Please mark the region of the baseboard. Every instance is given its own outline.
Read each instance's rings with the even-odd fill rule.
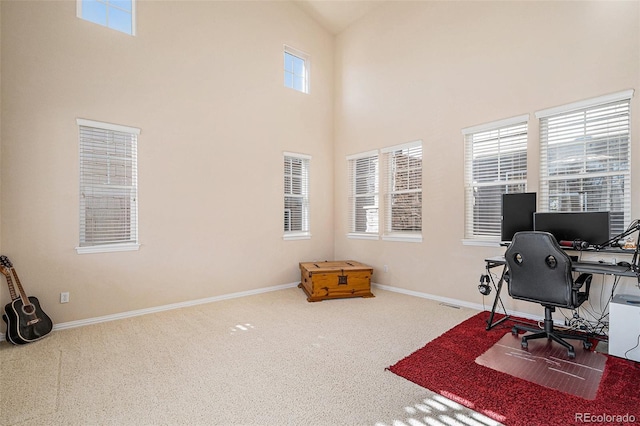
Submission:
[[[255,295],[295,287],[300,283],[296,281],[295,283],[286,284],[261,288],[247,291],[232,293],[223,295],[165,305],[149,308],[96,317],[80,320],[54,324],[53,331],[67,329],[133,317],[159,312],[187,307],[231,299]],[[0,334],[0,341],[5,340],[5,336]]]
[[[61,330],[106,322],[133,317],[159,312],[221,301],[291,288],[297,286],[298,282],[227,294],[223,295],[148,308],[80,320],[54,324],[53,330]],[[372,283],[372,287],[384,290],[427,299],[434,300],[453,307],[464,307],[480,311],[487,310],[484,305],[469,302],[401,288],[376,283]],[[537,317],[527,313],[517,312],[510,312],[511,315],[538,321],[543,319],[543,317]],[[0,341],[5,341],[5,335],[0,335]]]
[[[409,290],[397,287],[374,283],[372,283],[372,286],[384,290],[403,294],[432,300],[456,307],[464,307],[480,311],[484,311],[484,307],[480,304],[473,303],[451,298],[444,297],[426,293]]]
[[[382,284],[372,283],[372,286],[384,290],[432,300],[454,307],[465,307],[479,311],[483,311],[487,310],[486,305],[469,302],[435,295],[401,288]],[[509,311],[509,315],[523,318],[535,321],[543,321],[545,316],[538,316],[523,312],[513,311]],[[553,320],[558,325],[565,325],[559,320]]]

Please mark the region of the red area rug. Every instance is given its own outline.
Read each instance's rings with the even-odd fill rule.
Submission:
[[[510,331],[512,323],[508,320],[489,331],[485,330],[488,312],[482,312],[463,322],[389,368],[393,373],[435,392],[509,426],[603,424],[640,424],[640,364],[608,355],[596,399],[589,400],[533,383],[477,364],[475,360]]]

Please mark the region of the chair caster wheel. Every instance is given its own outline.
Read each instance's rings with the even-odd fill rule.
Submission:
[[[521,346],[523,349],[527,349],[528,347],[528,342],[524,340],[521,342]]]
[[[576,355],[574,351],[570,351],[568,352],[568,356],[570,359],[574,359],[576,356]]]
[[[584,349],[588,350],[592,348],[593,346],[593,345],[590,341],[586,341],[582,343],[584,344],[583,345]]]
[[[518,329],[515,327],[513,327],[511,331],[511,332],[513,336],[517,336],[518,334]]]

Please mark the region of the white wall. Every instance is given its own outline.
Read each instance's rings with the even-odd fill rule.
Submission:
[[[640,86],[640,9],[637,2],[387,2],[334,38],[290,2],[220,2],[182,1],[138,3],[138,36],[130,37],[75,18],[75,1],[1,2],[1,178],[0,247],[12,259],[28,292],[37,296],[54,321],[59,323],[294,282],[299,280],[298,261],[349,258],[373,265],[374,281],[399,288],[482,304],[477,288],[485,257],[502,253],[498,248],[462,246],[464,220],[462,128]],[[139,127],[140,233],[140,252],[80,255],[74,251],[78,243],[78,117]],[[415,140],[424,140],[424,243],[347,240],[346,155]],[[311,241],[282,241],[282,151],[312,154],[311,191]],[[310,96],[282,87],[282,48],[285,43],[312,54]],[[530,115],[530,190],[537,190],[537,121]],[[519,310],[540,314],[539,307],[507,301]],[[70,304],[58,304],[60,291],[71,292]],[[640,195],[633,195],[633,218],[640,212]],[[638,168],[640,152],[633,148],[633,166]],[[5,286],[0,286],[0,300],[9,301]],[[633,186],[640,186],[640,174],[633,173]],[[633,129],[638,128],[638,115],[634,111]],[[632,107],[638,109],[638,93]]]
[[[538,190],[538,124],[533,113],[539,110],[611,93],[640,87],[640,18],[638,2],[614,2],[390,2],[376,9],[336,38],[335,153],[335,221],[336,257],[354,258],[374,266],[374,280],[379,283],[419,292],[481,304],[483,300],[477,289],[486,257],[502,254],[501,248],[463,246],[464,216],[463,128],[529,113],[529,191]],[[419,139],[423,139],[423,243],[410,243],[347,239],[347,181],[345,156]],[[517,310],[541,315],[541,308],[525,302],[513,302],[506,296],[505,301]],[[639,96],[637,92],[633,100],[633,129],[639,128]],[[636,191],[632,196],[633,218],[640,214],[640,192]],[[640,168],[640,155],[634,142],[632,168]],[[633,173],[633,188],[640,186],[640,173]],[[631,291],[638,291],[630,280],[624,284]],[[383,265],[388,265],[389,272],[383,273]]]
[[[1,166],[2,152],[2,113],[1,115],[2,107],[2,96],[0,96],[0,164]],[[2,92],[2,33],[0,30],[0,95]],[[2,201],[0,195],[0,221],[1,223],[2,209]],[[0,225],[0,251],[2,248],[2,241],[1,235],[2,230]],[[2,181],[2,177],[0,172],[0,194],[1,196]],[[0,24],[2,20],[2,9],[0,6]]]
[[[133,37],[76,18],[76,1],[56,1],[2,2],[2,251],[12,260],[28,293],[38,297],[45,311],[58,323],[296,282],[299,278],[298,262],[333,257],[333,149],[333,37],[289,2],[138,1],[137,35]],[[75,249],[78,244],[78,117],[139,127],[139,233],[142,246],[138,252],[77,255]],[[283,237],[283,150],[311,155],[311,240],[284,242]],[[283,87],[283,48],[284,43],[311,54],[311,93],[307,95]],[[59,292],[70,291],[70,304],[59,304]],[[6,286],[1,285],[0,299],[9,302]]]

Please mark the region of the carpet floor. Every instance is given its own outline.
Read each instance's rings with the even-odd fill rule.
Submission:
[[[58,330],[42,340],[21,347],[0,342],[0,425],[13,425],[333,425],[414,426],[433,424],[496,425],[494,421],[387,371],[389,365],[478,312],[469,309],[448,307],[432,301],[373,288],[376,298],[343,299],[309,303],[300,288],[283,290],[71,329]]]
[[[489,331],[483,330],[489,313],[483,312],[470,318],[390,367],[392,372],[488,416],[495,420],[510,426],[596,424],[620,424],[640,422],[640,368],[638,363],[608,356],[595,399],[590,400],[549,388],[479,364],[475,360],[511,331],[509,322],[505,322]]]

